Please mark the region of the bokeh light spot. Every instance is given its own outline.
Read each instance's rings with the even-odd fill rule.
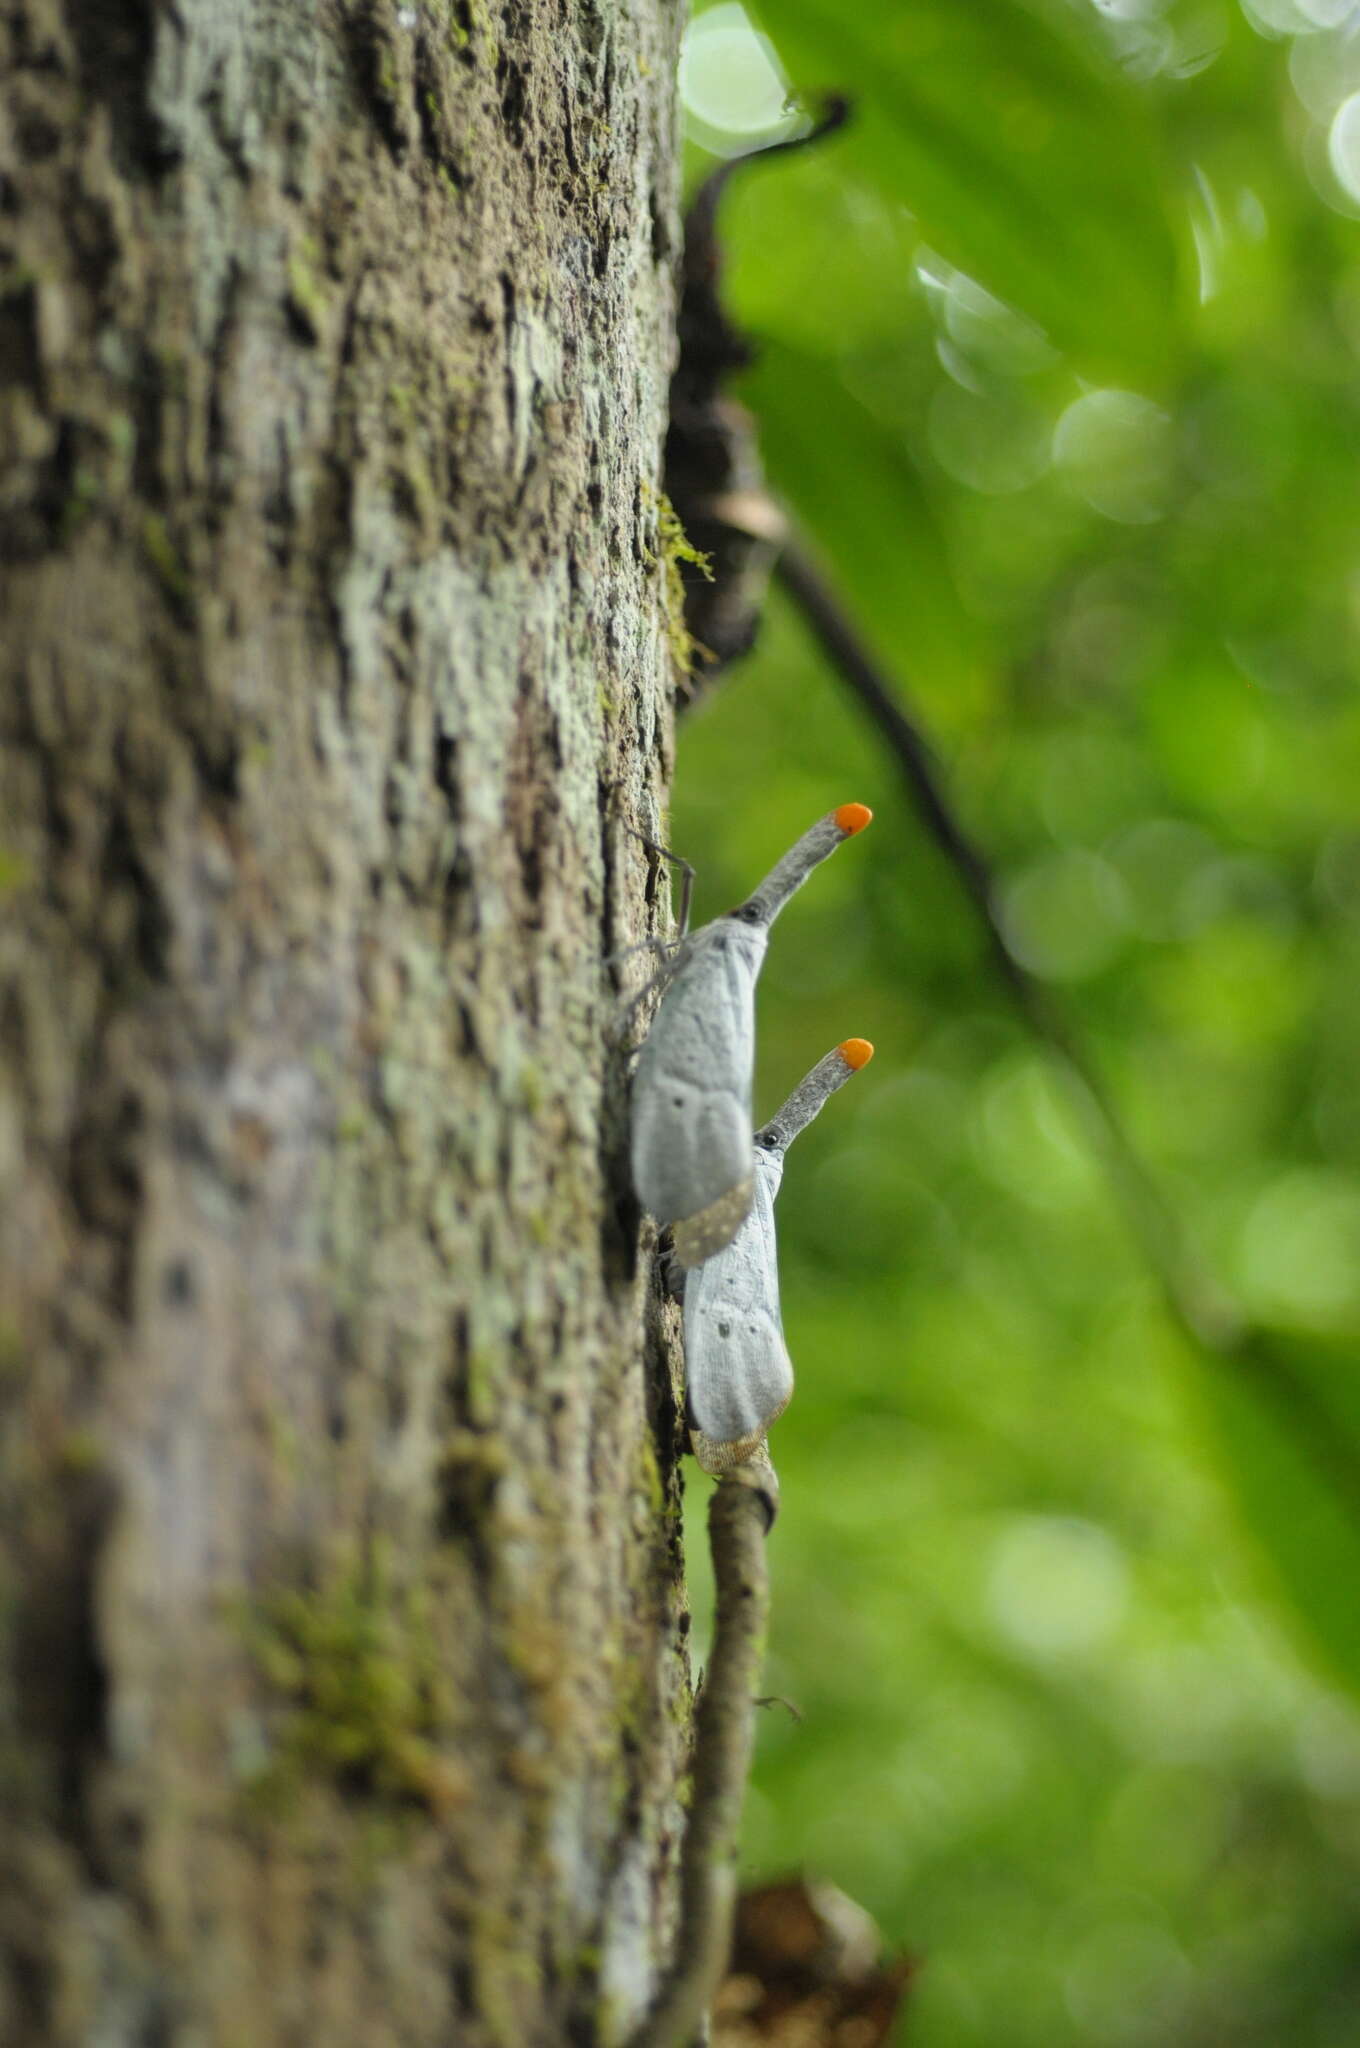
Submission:
[[[1281,1176],[1256,1199],[1243,1226],[1238,1250],[1242,1284],[1260,1313],[1295,1317],[1323,1325],[1344,1319],[1360,1305],[1360,1185],[1339,1171],[1301,1170]]]
[[[1122,1547],[1100,1526],[1077,1517],[1026,1515],[1012,1521],[995,1542],[988,1574],[988,1608],[998,1634],[1024,1652],[1044,1660],[1085,1653],[1106,1642],[1122,1622],[1128,1603],[1128,1570]]]
[[[1006,888],[1002,902],[1002,919],[1008,940],[1025,966],[1049,979],[1073,981],[1085,979],[1101,971],[1118,951],[1129,926],[1127,893],[1119,874],[1103,856],[1071,845],[1039,858]]]
[[[1304,18],[1307,26],[1319,29],[1339,28],[1348,23],[1357,12],[1356,0],[1295,0],[1297,10]]]
[[[1360,88],[1360,36],[1352,31],[1300,36],[1292,45],[1289,58],[1289,71],[1294,90],[1301,103],[1316,120],[1329,122],[1342,102]]]
[[[1166,412],[1142,395],[1108,387],[1088,392],[1067,407],[1053,431],[1054,464],[1076,494],[1104,516],[1128,524],[1147,524],[1162,517],[1170,491],[1171,422]]]
[[[1131,828],[1112,848],[1112,856],[1126,888],[1132,921],[1140,936],[1160,943],[1183,938],[1192,927],[1187,920],[1187,892],[1218,856],[1214,841],[1199,828],[1179,818],[1150,816]]]
[[[1339,106],[1332,120],[1328,137],[1328,156],[1331,167],[1339,183],[1350,198],[1360,201],[1360,92],[1353,92]]]
[[[718,153],[729,153],[797,126],[802,117],[788,108],[788,90],[771,42],[754,28],[743,7],[734,0],[726,0],[694,19],[685,36],[680,67],[680,93],[698,139]]]
[[[1041,477],[1049,466],[1049,437],[1047,416],[1039,409],[1005,395],[965,389],[955,383],[941,384],[931,401],[927,432],[932,452],[949,474],[975,491],[988,495],[1008,495],[1029,487]]]
[[[1313,33],[1323,24],[1311,18],[1301,0],[1241,0],[1242,11],[1253,28],[1261,35],[1273,40]]]
[[[1028,375],[1047,367],[1057,360],[1057,353],[1040,328],[963,273],[955,271],[944,296],[942,312],[945,331],[964,353],[981,367],[998,375]]]

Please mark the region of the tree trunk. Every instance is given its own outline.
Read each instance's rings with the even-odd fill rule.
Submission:
[[[648,859],[626,827],[655,828],[670,755],[668,627],[656,484],[672,349],[677,11],[664,0],[339,0],[323,8],[234,0],[9,0],[0,13],[0,1062],[0,1627],[0,2041],[30,2044],[524,2044],[617,2042],[653,1996],[669,1949],[689,1702],[670,1337],[626,1173],[626,1062],[609,1035],[619,996],[605,959],[646,929]]]

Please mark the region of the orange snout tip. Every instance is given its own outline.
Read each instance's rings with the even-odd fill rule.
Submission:
[[[857,1071],[869,1063],[874,1055],[874,1048],[871,1042],[861,1038],[851,1038],[841,1043],[838,1048],[840,1054],[852,1071]]]
[[[853,836],[862,830],[872,821],[873,811],[866,806],[858,803],[849,803],[841,806],[834,812],[834,820],[838,828],[848,836]]]

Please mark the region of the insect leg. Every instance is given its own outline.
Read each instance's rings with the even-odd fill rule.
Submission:
[[[625,826],[625,830],[636,839],[654,856],[679,869],[683,876],[679,917],[679,937],[683,938],[688,931],[689,915],[696,870],[685,858],[674,853],[632,826]]]

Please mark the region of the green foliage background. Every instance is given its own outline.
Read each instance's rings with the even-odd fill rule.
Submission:
[[[817,875],[776,928],[761,990],[758,1116],[843,1036],[873,1038],[878,1056],[791,1152],[780,1208],[785,1319],[799,1390],[771,1440],[783,1483],[769,1684],[804,1716],[767,1715],[746,1833],[751,1876],[801,1865],[844,1886],[924,1963],[903,2037],[917,2048],[1055,2048],[1098,2043],[1348,2048],[1360,2041],[1360,732],[1355,650],[1360,584],[1360,203],[1348,192],[1344,101],[1360,84],[1360,25],[1342,0],[1052,0],[763,0],[758,18],[794,88],[854,94],[858,118],[833,141],[742,171],[723,202],[730,307],[763,345],[744,395],[760,417],[767,470],[936,742],[957,810],[997,865],[1006,928],[1023,959],[1050,983],[1205,1270],[1236,1306],[1248,1335],[1233,1353],[1195,1347],[1168,1316],[1058,1069],[1010,1011],[955,878],[926,840],[892,764],[777,593],[758,650],[683,725],[672,842],[700,865],[699,918],[736,901],[813,816],[851,797],[874,805],[876,824]],[[696,175],[781,115],[744,16],[727,3],[698,14],[686,69]]]

